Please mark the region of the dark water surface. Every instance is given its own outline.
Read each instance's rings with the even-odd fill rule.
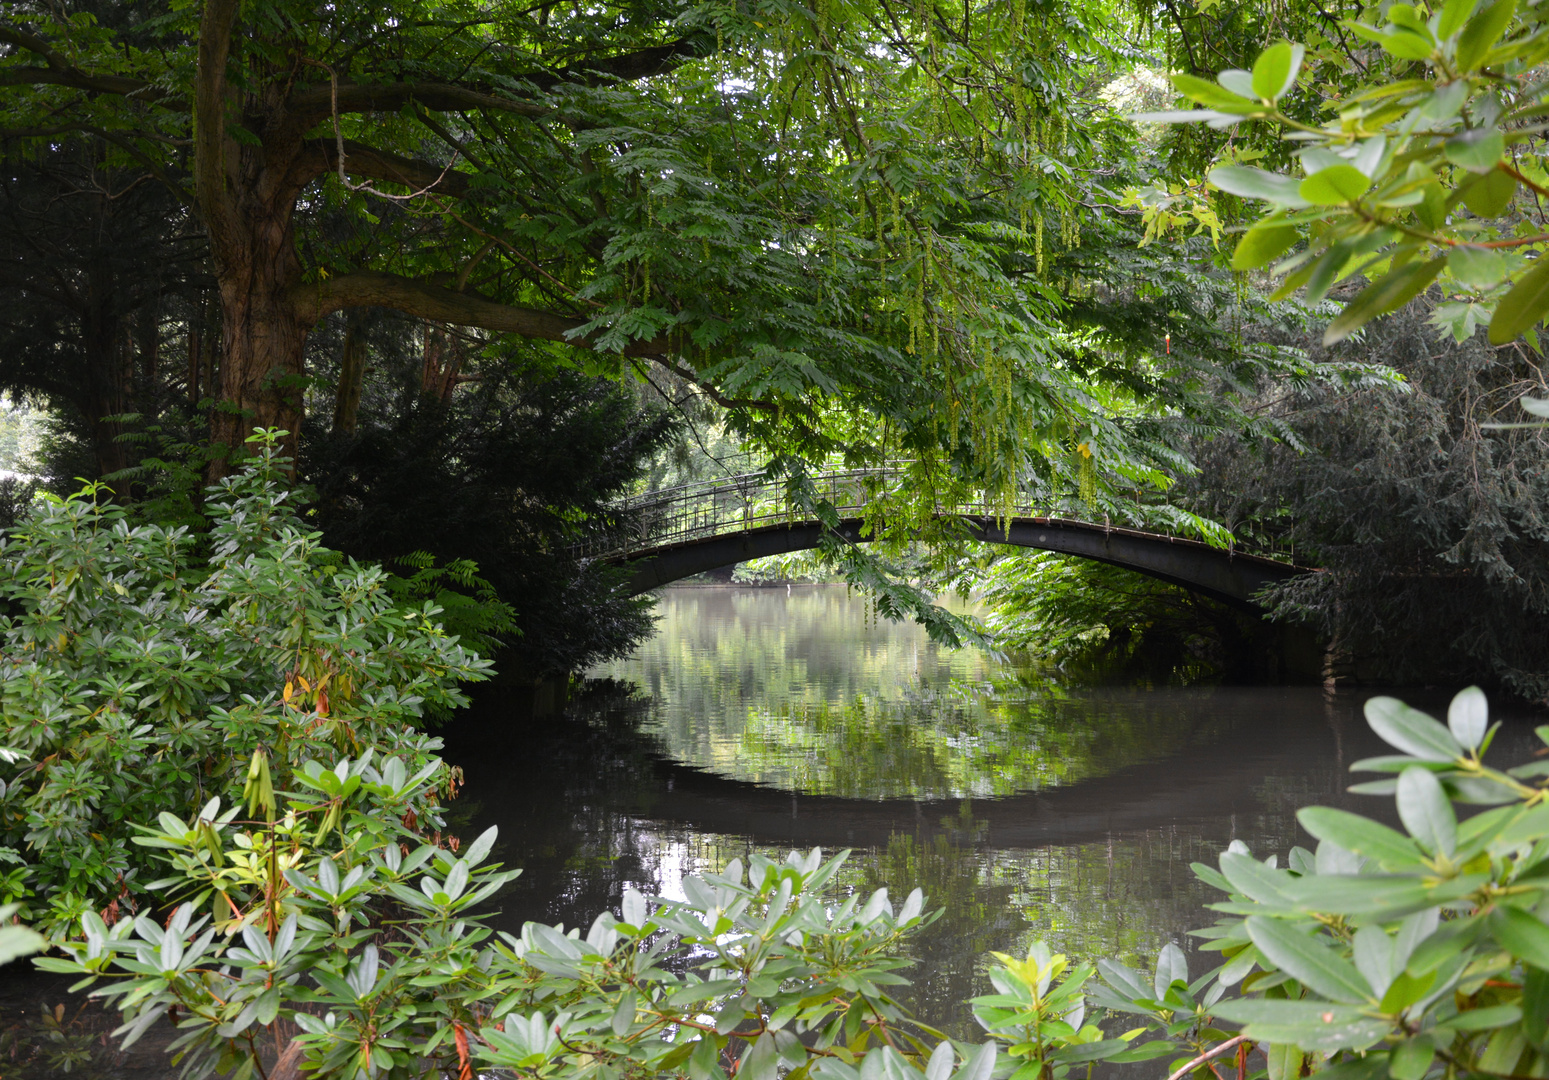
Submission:
[[[590,691],[559,717],[524,718],[499,688],[490,688],[448,732],[448,756],[466,771],[454,831],[468,837],[490,823],[501,826],[500,858],[525,872],[501,903],[496,925],[515,932],[528,919],[587,925],[632,885],[651,895],[680,896],[682,875],[720,868],[734,857],[812,847],[854,849],[838,887],[868,890],[885,884],[899,898],[918,885],[945,914],[918,942],[913,1005],[924,1018],[966,1035],[973,1024],[960,1002],[988,988],[982,976],[986,951],[1021,952],[1040,936],[1076,960],[1114,957],[1149,966],[1163,943],[1180,943],[1198,974],[1207,963],[1185,933],[1213,921],[1203,906],[1217,897],[1188,870],[1239,838],[1261,856],[1309,843],[1293,814],[1308,803],[1339,805],[1392,819],[1390,801],[1345,794],[1350,762],[1382,751],[1359,714],[1369,692],[1329,693],[1319,688],[1071,689],[1049,675],[970,651],[938,650],[916,626],[876,621],[843,587],[811,587],[672,589],[662,595],[659,632],[629,659],[593,671]],[[66,999],[63,981],[21,971],[18,963],[0,974],[0,1080],[58,1076],[120,1078],[172,1076],[155,1037],[120,1056],[105,1036],[113,1021]],[[1509,718],[1491,756],[1497,763],[1520,763],[1538,746],[1527,712]],[[1414,691],[1402,696],[1434,713],[1445,709],[1446,694]]]
[[[675,898],[685,873],[718,869],[732,858],[798,848],[853,849],[843,888],[887,887],[900,898],[918,884],[946,914],[919,943],[914,1004],[925,1018],[965,1031],[964,999],[987,988],[981,977],[986,951],[1022,952],[1040,936],[1075,959],[1119,958],[1149,965],[1163,944],[1176,941],[1201,965],[1187,931],[1213,921],[1203,905],[1217,898],[1188,869],[1240,839],[1261,856],[1311,842],[1293,819],[1297,808],[1320,802],[1389,817],[1390,801],[1346,794],[1351,761],[1385,751],[1360,717],[1362,694],[1326,692],[1320,687],[1069,689],[1048,676],[972,652],[937,649],[917,627],[871,619],[866,602],[839,587],[668,589],[661,600],[659,632],[630,658],[589,673],[608,682],[555,718],[525,722],[500,714],[499,700],[485,699],[452,739],[451,756],[466,769],[466,830],[500,824],[505,861],[525,868],[498,921],[512,931],[528,918],[584,925],[619,902],[624,887]],[[1521,760],[1535,744],[1529,723],[1513,722],[1496,742],[1495,760]],[[1412,692],[1415,705],[1445,708],[1445,698]]]

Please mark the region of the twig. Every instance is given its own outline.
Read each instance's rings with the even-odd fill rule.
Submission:
[[[1248,1040],[1247,1035],[1239,1035],[1201,1054],[1184,1065],[1170,1075],[1166,1080],[1179,1080],[1200,1065]]]
[[[345,162],[345,143],[339,119],[338,102],[338,80],[334,68],[326,63],[308,58],[302,58],[303,63],[322,68],[330,75],[332,116],[336,142],[337,172],[340,183],[349,191],[365,192],[392,201],[407,202],[427,194],[437,187],[451,171],[459,155],[455,151],[453,157],[435,181],[425,187],[406,196],[394,195],[376,189],[369,184],[355,184],[347,180]]]

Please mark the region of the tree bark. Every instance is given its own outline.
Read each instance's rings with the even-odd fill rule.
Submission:
[[[352,314],[347,320],[342,353],[339,380],[336,392],[334,417],[332,430],[336,434],[353,434],[357,428],[358,413],[368,353],[360,328],[358,319]]]
[[[290,286],[296,275],[294,250],[288,226],[277,243],[263,243],[265,228],[253,229],[255,242],[242,258],[224,258],[220,276],[222,352],[211,434],[217,446],[241,447],[256,427],[285,430],[280,452],[294,459],[302,417],[302,384],[304,349],[310,324],[299,317],[290,297]],[[223,475],[227,467],[224,458],[212,463],[213,476]]]

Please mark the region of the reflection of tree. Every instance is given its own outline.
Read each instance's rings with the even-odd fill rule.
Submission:
[[[1202,734],[1198,713],[1176,703],[1161,708],[1132,700],[1114,701],[1006,698],[982,692],[890,702],[864,700],[841,704],[788,704],[772,711],[750,711],[737,735],[712,729],[697,742],[709,749],[711,760],[694,762],[715,771],[789,790],[857,798],[909,798],[994,797],[1092,779],[1182,751]],[[669,736],[668,751],[680,756]]]
[[[972,650],[939,650],[914,626],[870,619],[866,607],[837,588],[811,587],[797,590],[711,589],[668,591],[662,599],[660,632],[630,660],[598,670],[634,681],[652,703],[645,729],[659,737],[669,757],[710,771],[800,793],[866,798],[990,797],[1086,780],[1218,738],[1225,725],[1192,699],[1127,693],[1072,692],[1050,682],[1049,673],[1006,666]]]

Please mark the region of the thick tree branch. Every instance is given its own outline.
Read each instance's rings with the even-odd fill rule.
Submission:
[[[488,109],[535,117],[551,115],[554,111],[551,107],[533,102],[520,101],[466,86],[430,82],[420,83],[365,84],[341,82],[337,90],[337,111],[340,115],[365,112],[395,112],[411,101],[435,111],[451,111],[469,109]],[[325,85],[299,88],[291,94],[287,102],[287,109],[302,127],[309,128],[333,115],[335,102],[332,87]]]
[[[19,67],[0,69],[0,85],[62,85],[89,91],[119,95],[154,98],[156,88],[145,81],[117,75],[94,75],[77,68],[51,47],[45,39],[14,26],[0,23],[0,41],[35,54],[44,60],[48,67]]]
[[[348,308],[366,306],[386,307],[429,320],[508,333],[535,339],[553,341],[585,349],[596,348],[593,340],[574,335],[588,320],[535,309],[500,303],[471,292],[459,292],[430,282],[374,271],[360,271],[311,285],[298,286],[295,295],[298,312],[311,323],[332,312]],[[632,343],[622,351],[625,356],[655,358],[667,354],[671,345],[665,337]]]
[[[241,0],[207,0],[201,23],[198,48],[198,67],[195,78],[194,134],[195,138],[195,194],[207,227],[213,252],[219,261],[232,258],[240,246],[237,236],[239,226],[226,183],[227,170],[233,163],[226,162],[226,70],[234,24]]]
[[[466,175],[432,163],[412,159],[348,140],[345,144],[345,171],[354,176],[401,184],[418,191],[458,198],[466,197],[469,183]],[[295,161],[293,178],[298,187],[316,177],[337,168],[337,143],[332,139],[310,139]]]
[[[337,102],[331,86],[299,86],[288,98],[287,109],[307,127],[335,113],[393,112],[412,101],[433,111],[488,110],[509,112],[536,118],[552,115],[556,110],[545,104],[511,98],[479,85],[425,82],[413,83],[370,84],[341,82],[337,89]],[[603,81],[626,81],[663,74],[704,53],[707,39],[701,35],[660,46],[653,46],[628,53],[584,61],[549,72],[535,73],[526,79],[544,91],[570,81],[590,85]]]
[[[685,63],[708,53],[713,39],[706,35],[694,35],[668,44],[643,48],[629,53],[583,61],[540,75],[530,76],[528,80],[546,90],[568,81],[592,85],[600,81],[598,76],[611,81],[629,81],[668,73]]]

